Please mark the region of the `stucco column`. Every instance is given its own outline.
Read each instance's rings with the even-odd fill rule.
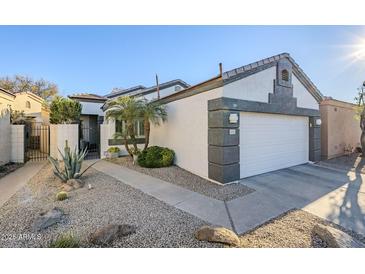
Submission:
[[[239,111],[222,110],[208,111],[208,156],[208,176],[209,178],[222,183],[227,183],[240,179],[239,148]]]
[[[320,116],[312,116],[310,117],[309,118],[309,160],[315,162],[317,162],[321,160],[321,128],[320,123],[318,123],[320,120]]]

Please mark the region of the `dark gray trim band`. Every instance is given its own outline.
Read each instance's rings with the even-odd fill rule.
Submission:
[[[124,145],[124,140],[122,139],[108,139],[108,145],[111,146],[120,145]],[[145,138],[136,138],[137,142],[137,144],[144,144],[145,142]]]
[[[293,104],[272,104],[260,102],[229,98],[225,97],[214,99],[208,101],[208,111],[223,110],[251,112],[267,113],[276,114],[293,115],[300,116],[320,116],[319,110],[295,107]]]

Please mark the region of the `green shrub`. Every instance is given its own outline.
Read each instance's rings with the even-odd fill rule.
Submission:
[[[116,153],[120,152],[120,149],[117,147],[110,147],[110,149],[109,147],[107,151],[110,153]]]
[[[58,201],[62,201],[68,198],[68,196],[67,192],[63,191],[62,191],[58,193],[57,192],[56,198]]]
[[[0,172],[2,173],[7,171],[7,168],[4,166],[0,166]]]
[[[153,146],[149,147],[145,150],[141,152],[138,158],[138,164],[143,167],[154,168],[171,166],[173,164],[174,156],[174,151],[170,149],[157,146]]]
[[[57,239],[50,243],[49,246],[51,248],[76,248],[80,247],[80,243],[78,239],[75,237],[74,237],[72,233],[67,233],[69,234],[63,234],[57,237]]]
[[[82,106],[80,102],[67,98],[65,98],[57,96],[52,102],[50,106],[50,123],[53,124],[70,124],[74,123],[79,122],[82,109]]]

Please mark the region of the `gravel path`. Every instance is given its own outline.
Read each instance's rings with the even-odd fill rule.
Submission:
[[[278,217],[271,220],[249,232],[241,236],[240,237],[242,247],[246,247],[251,248],[255,247],[266,248],[297,248],[320,247],[326,247],[326,244],[320,240],[318,236],[312,234],[312,230],[317,223],[326,224],[341,230],[351,235],[361,241],[365,243],[365,237],[344,229],[344,228],[329,222],[305,211],[299,210],[291,210]]]
[[[225,186],[214,183],[207,180],[191,173],[179,167],[175,166],[166,167],[162,168],[147,168],[141,167],[137,165],[133,165],[133,162],[130,157],[118,157],[120,158],[109,159],[107,160],[112,162],[123,166],[128,168],[145,174],[171,183],[185,188],[199,193],[201,194],[218,200],[227,201],[240,197],[247,195],[253,192],[254,190],[242,184],[230,184]]]
[[[105,174],[90,168],[83,178],[86,184],[90,184],[95,188],[89,191],[87,187],[70,192],[69,199],[62,201],[55,201],[55,194],[59,191],[61,184],[52,173],[51,165],[47,164],[30,182],[10,199],[0,210],[0,247],[43,247],[48,246],[49,242],[60,234],[67,233],[72,233],[80,239],[83,247],[91,246],[86,240],[89,234],[98,228],[109,223],[130,224],[138,226],[137,233],[115,241],[112,247],[221,247],[223,245],[197,241],[194,237],[194,232],[203,225],[207,225],[204,221],[172,207],[129,186],[124,184]],[[35,219],[39,214],[56,206],[60,208],[67,214],[61,223],[50,227],[40,234],[32,234],[31,227]]]

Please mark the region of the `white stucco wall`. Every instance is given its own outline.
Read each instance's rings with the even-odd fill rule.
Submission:
[[[61,160],[62,160],[62,158],[58,151],[58,149],[63,153],[64,151],[65,143],[66,139],[68,142],[68,146],[69,146],[71,150],[78,149],[79,145],[78,143],[79,141],[79,125],[77,124],[59,124],[57,125],[53,124],[51,125],[50,126],[50,155],[56,159]]]
[[[202,177],[208,178],[208,101],[215,98],[222,97],[222,88],[217,88],[212,90],[179,100],[167,104],[168,121],[158,126],[151,126],[150,145],[157,145],[170,148],[174,150],[176,154],[175,163],[179,166]]]
[[[268,103],[269,93],[273,93],[273,82],[276,77],[276,66],[274,66],[265,70],[237,81],[225,85],[223,93],[225,97]],[[315,99],[298,79],[294,74],[292,74],[293,94],[294,97],[297,98],[297,106],[302,108],[319,109],[319,104]]]
[[[160,97],[162,98],[177,92],[179,92],[174,89],[178,86],[181,89],[178,91],[185,89],[181,86],[179,85],[175,85],[173,86],[168,88],[160,89]],[[157,91],[154,92],[146,95],[145,94],[144,98],[150,101],[150,100],[157,99]]]
[[[315,99],[304,86],[293,73],[292,77],[293,91],[293,96],[298,99],[297,100],[297,106],[303,108],[315,109],[319,110],[319,105],[317,101]]]
[[[88,102],[80,102],[80,103],[82,106],[82,110],[81,114],[88,115],[96,115],[103,116],[103,112],[101,108],[103,104],[104,103]]]
[[[223,95],[225,97],[254,101],[268,103],[268,93],[273,93],[273,81],[276,77],[276,66],[272,67],[252,75],[237,81],[235,81],[224,86]]]

